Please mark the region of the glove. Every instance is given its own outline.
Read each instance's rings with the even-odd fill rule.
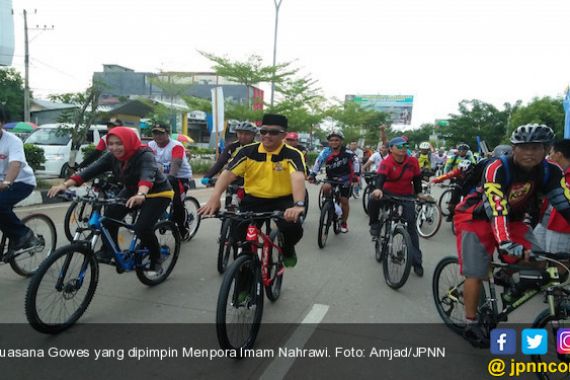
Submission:
[[[499,250],[502,251],[511,256],[518,257],[520,258],[524,256],[524,252],[525,248],[521,245],[513,242],[508,241],[504,241],[499,244]]]
[[[211,179],[207,177],[203,177],[201,180],[201,183],[206,186],[209,184],[210,180]]]

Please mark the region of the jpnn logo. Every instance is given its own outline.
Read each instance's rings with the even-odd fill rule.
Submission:
[[[522,353],[526,355],[543,355],[547,353],[548,349],[548,337],[546,329],[524,329],[522,332],[521,339]],[[570,338],[569,341],[570,344]]]
[[[516,350],[516,334],[515,330],[511,329],[495,329],[491,331],[490,350],[492,354],[499,355],[511,355],[515,354]]]

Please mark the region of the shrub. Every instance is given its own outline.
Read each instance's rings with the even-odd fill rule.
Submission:
[[[203,148],[196,146],[190,146],[189,148],[191,152],[193,155],[208,154],[215,154],[215,149],[207,148]]]
[[[82,153],[84,158],[91,154],[91,153],[95,151],[96,146],[94,144],[90,144],[86,146],[80,149]]]
[[[306,165],[312,167],[314,164],[318,156],[319,152],[311,151],[307,153],[306,160]]]
[[[34,171],[38,170],[46,160],[44,154],[44,150],[40,147],[33,144],[24,144],[24,151],[27,163]]]
[[[190,162],[192,169],[192,171],[193,175],[206,173],[205,172],[215,163],[213,161],[209,160],[195,159],[190,160]]]

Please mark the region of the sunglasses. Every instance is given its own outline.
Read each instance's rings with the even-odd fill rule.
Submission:
[[[282,133],[283,133],[283,131],[275,129],[260,129],[259,132],[260,134],[264,136],[264,135],[268,134],[271,136],[276,136]]]
[[[156,135],[161,135],[166,134],[166,132],[158,131],[156,130],[151,132],[153,133],[151,134]]]
[[[394,147],[401,150],[401,149],[408,148],[409,145],[407,144],[399,144],[397,145],[393,145],[393,147]]]

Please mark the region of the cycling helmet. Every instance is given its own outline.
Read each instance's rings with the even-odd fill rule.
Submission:
[[[492,153],[492,156],[495,157],[500,157],[504,155],[510,156],[511,154],[512,156],[512,147],[509,145],[499,145],[495,147]]]
[[[511,136],[510,140],[512,144],[537,143],[542,143],[547,144],[551,143],[554,138],[554,134],[552,129],[546,125],[540,124],[528,124],[517,127],[514,131]]]
[[[296,132],[289,132],[288,134],[287,132],[286,139],[289,140],[298,140],[299,138],[298,133]]]
[[[458,168],[463,172],[465,172],[471,168],[472,164],[473,163],[469,160],[463,160],[459,163]]]
[[[427,150],[431,149],[431,146],[429,142],[423,142],[419,145],[419,149],[429,149]]]
[[[344,140],[344,135],[342,131],[338,130],[332,130],[327,136],[327,140],[334,136],[338,137],[343,140]]]
[[[251,133],[256,134],[258,131],[257,127],[252,123],[250,122],[241,122],[243,123],[239,123],[234,129],[234,131],[250,132]]]
[[[469,145],[468,145],[464,143],[457,145],[457,150],[469,151],[470,149]]]

